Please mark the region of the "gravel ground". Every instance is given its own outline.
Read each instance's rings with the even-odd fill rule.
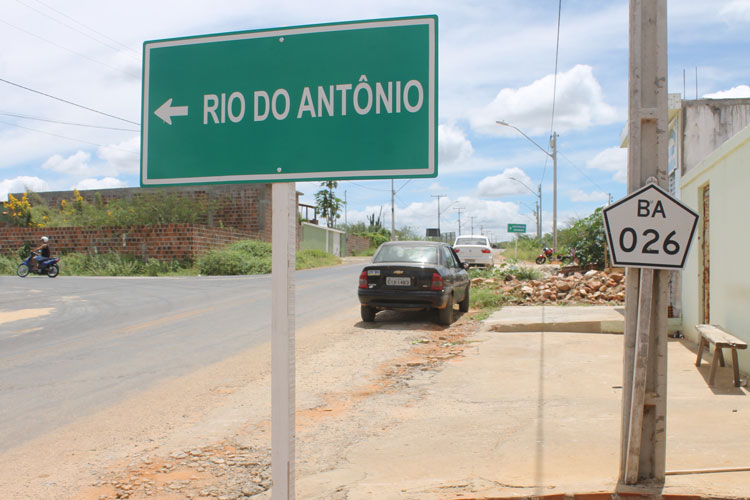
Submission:
[[[246,352],[193,374],[152,387],[113,407],[0,455],[0,488],[6,500],[96,500],[157,498],[161,500],[266,498],[270,484],[270,355],[268,346]],[[342,450],[385,430],[398,419],[399,409],[410,404],[408,392],[402,391],[414,374],[439,370],[445,361],[460,355],[467,339],[480,325],[465,314],[448,329],[435,325],[429,313],[380,312],[375,325],[360,322],[358,308],[344,311],[324,323],[297,328],[297,477],[334,471],[342,457]],[[304,498],[347,498],[343,487],[338,491],[312,492]],[[380,397],[377,408],[373,409],[371,402]]]

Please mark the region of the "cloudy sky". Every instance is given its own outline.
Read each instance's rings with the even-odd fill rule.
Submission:
[[[559,2],[555,0],[380,0],[376,1],[340,0],[208,1],[182,0],[111,2],[88,0],[4,0],[0,19],[0,111],[0,201],[10,192],[131,187],[139,186],[139,172],[142,47],[145,40],[329,22],[435,14],[439,17],[439,177],[432,179],[396,180],[395,227],[409,226],[422,235],[426,227],[438,227],[438,203],[442,231],[458,231],[459,213],[462,232],[488,233],[496,240],[507,239],[507,223],[526,223],[530,233],[535,229],[534,211],[539,185],[542,193],[544,231],[552,231],[552,159],[514,129],[495,124],[498,119],[514,125],[546,150],[553,130],[558,136],[558,228],[573,218],[587,216],[597,207],[625,195],[626,151],[618,147],[627,116],[628,1],[562,0],[556,79],[555,70]],[[746,64],[750,41],[750,0],[668,1],[669,91],[693,98],[750,97],[750,65]],[[390,227],[391,181],[341,181],[336,195],[347,200],[346,220],[351,223],[382,211],[385,226]],[[297,183],[304,202],[313,204],[316,183]]]

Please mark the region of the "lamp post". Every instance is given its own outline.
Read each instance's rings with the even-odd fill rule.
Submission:
[[[553,159],[553,249],[557,249],[557,145],[557,136],[556,132],[553,132],[550,142],[551,153],[543,148],[521,130],[513,125],[503,121],[496,121],[497,124],[512,128],[521,134],[545,154]]]
[[[542,217],[541,213],[542,199],[541,184],[538,185],[538,193],[535,193],[532,188],[528,186],[523,182],[516,178],[509,175],[509,178],[517,182],[523,186],[538,198],[536,209],[537,229],[537,236],[541,243],[542,233],[541,235]]]

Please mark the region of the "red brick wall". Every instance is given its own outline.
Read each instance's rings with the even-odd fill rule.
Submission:
[[[253,233],[262,241],[271,242],[271,219],[272,215],[271,194],[271,184],[228,184],[220,185],[184,186],[157,188],[126,188],[87,190],[78,191],[84,199],[93,203],[98,192],[104,203],[117,199],[126,198],[162,191],[197,200],[208,200],[216,208],[200,223],[213,227],[225,227]],[[58,191],[54,192],[36,192],[50,207],[59,208],[62,200],[73,201],[73,191]],[[22,193],[13,195],[20,199]]]
[[[352,255],[356,253],[362,252],[368,249],[371,243],[369,239],[351,234],[347,235],[347,251],[346,255]]]
[[[260,234],[232,229],[211,227],[195,224],[170,224],[153,226],[138,226],[125,230],[119,227],[90,228],[80,227],[45,228],[0,227],[0,254],[14,254],[27,242],[37,247],[41,236],[49,236],[51,249],[54,255],[71,252],[103,253],[118,252],[137,256],[145,259],[152,258],[160,260],[193,260],[210,249],[220,247],[240,239],[262,239]]]

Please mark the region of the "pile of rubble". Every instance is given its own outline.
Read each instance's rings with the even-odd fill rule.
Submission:
[[[512,275],[494,278],[472,278],[472,286],[479,286],[497,290],[510,298],[510,303],[519,304],[552,303],[564,304],[569,303],[585,303],[596,304],[623,303],[625,296],[625,274],[621,271],[610,272],[591,270],[584,273],[577,272],[571,273],[559,272],[545,279],[521,281]]]

